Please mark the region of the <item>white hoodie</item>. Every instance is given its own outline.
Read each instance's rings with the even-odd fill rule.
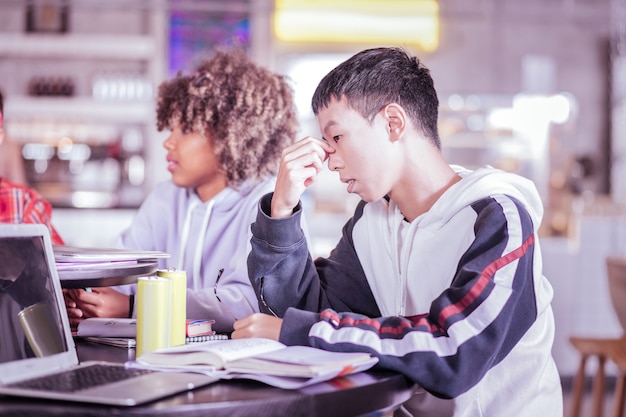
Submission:
[[[303,344],[336,351],[367,351],[378,357],[380,366],[404,373],[427,391],[406,402],[404,408],[414,415],[441,416],[562,416],[562,395],[559,376],[551,352],[555,326],[550,304],[553,296],[552,287],[542,273],[542,262],[537,233],[543,213],[541,201],[532,182],[520,176],[487,167],[472,171],[454,167],[463,179],[447,190],[429,211],[408,223],[393,201],[361,202],[344,228],[342,238],[327,259],[308,260],[306,241],[298,227],[298,212],[288,219],[271,219],[265,211],[269,196],[264,197],[252,231],[253,235],[249,269],[251,282],[273,310],[284,317],[279,340],[287,344]]]
[[[258,302],[248,279],[246,262],[249,251],[249,227],[255,216],[257,203],[261,196],[274,190],[275,179],[271,178],[255,185],[245,183],[238,190],[228,187],[209,201],[202,202],[193,190],[179,187],[168,181],[158,184],[141,206],[131,226],[119,237],[118,244],[122,248],[163,251],[170,254],[171,258],[159,260],[159,268],[173,267],[187,272],[187,318],[192,319],[215,319],[214,329],[219,332],[230,332],[235,319],[242,318],[258,310]],[[123,293],[135,293],[136,285],[119,288]],[[221,302],[216,298],[214,286],[218,275],[221,275],[218,283],[217,294]]]

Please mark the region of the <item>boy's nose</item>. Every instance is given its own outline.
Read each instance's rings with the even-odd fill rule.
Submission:
[[[342,164],[340,158],[338,157],[336,152],[334,152],[328,155],[328,166],[331,171],[336,171],[341,168]]]

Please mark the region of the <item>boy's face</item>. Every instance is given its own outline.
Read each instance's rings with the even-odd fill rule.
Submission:
[[[389,125],[382,112],[376,115],[371,123],[359,113],[347,105],[344,98],[338,101],[333,99],[328,106],[319,110],[317,118],[323,137],[336,152],[329,154],[328,165],[329,169],[337,171],[342,182],[346,183],[348,192],[357,194],[364,200],[369,202],[376,201],[388,194],[396,180],[399,170],[397,153],[399,149],[389,138]]]
[[[167,167],[171,174],[173,183],[177,186],[194,189],[204,202],[226,187],[227,182],[226,175],[220,169],[220,165],[215,154],[211,141],[199,133],[183,133],[180,127],[174,127],[171,133],[163,145],[167,151]]]

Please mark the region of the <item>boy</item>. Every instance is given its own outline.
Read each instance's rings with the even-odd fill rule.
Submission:
[[[278,339],[287,344],[303,344],[336,351],[367,351],[380,358],[380,366],[405,373],[429,393],[416,395],[398,411],[413,415],[494,416],[562,416],[562,397],[559,377],[551,352],[555,326],[551,309],[552,288],[542,273],[541,255],[537,238],[543,207],[534,185],[523,177],[486,167],[473,172],[449,165],[442,157],[437,129],[438,101],[431,75],[418,59],[397,48],[379,48],[362,51],[338,66],[321,81],[311,101],[324,139],[306,138],[284,150],[274,193],[261,198],[256,222],[252,225],[252,251],[248,261],[250,278],[259,299],[261,311],[279,315],[284,319],[258,313],[235,322],[234,338],[260,336]],[[299,196],[312,183],[326,160],[351,192],[363,198],[343,230],[343,237],[327,259],[311,260],[298,220],[301,213]]]
[[[159,263],[160,269],[167,266],[186,271],[188,288],[187,295],[187,317],[191,319],[215,319],[213,327],[217,332],[230,332],[234,321],[259,310],[255,294],[247,277],[246,260],[249,248],[249,227],[254,219],[259,198],[273,189],[281,151],[293,142],[298,127],[297,116],[290,86],[285,78],[251,62],[243,51],[234,49],[227,51],[218,51],[211,59],[204,61],[192,75],[179,74],[159,86],[156,114],[158,129],[172,131],[163,144],[167,152],[167,168],[173,178],[156,186],[142,205],[130,228],[121,235],[120,245],[125,248],[162,251],[171,254],[171,258]],[[133,315],[135,286],[128,288],[93,288],[91,293],[80,290],[66,291],[66,302],[71,324],[76,327],[83,317],[128,317]]]
[[[47,226],[50,231],[52,243],[57,244],[63,244],[63,240],[51,223],[52,207],[50,203],[41,197],[41,195],[35,190],[25,186],[13,183],[6,179],[0,176],[0,223],[16,223],[14,224],[26,223],[43,224]],[[0,147],[4,140],[3,117],[3,96],[0,91]]]

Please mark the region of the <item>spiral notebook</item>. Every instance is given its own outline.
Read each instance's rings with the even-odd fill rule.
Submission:
[[[161,372],[137,373],[121,364],[102,362],[91,362],[79,363],[66,312],[48,229],[42,225],[12,225],[2,224],[0,231],[0,395],[5,395],[128,406],[140,404],[214,382],[217,378],[201,374]],[[88,387],[76,376],[95,367],[99,368],[97,374],[114,374],[112,381]],[[77,390],[72,385],[80,385]]]

